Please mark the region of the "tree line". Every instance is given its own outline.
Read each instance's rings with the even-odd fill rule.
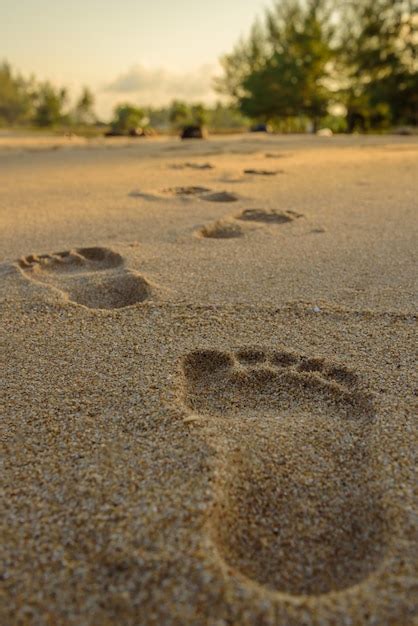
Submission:
[[[242,130],[251,122],[233,105],[226,105],[220,102],[210,107],[199,103],[189,103],[179,100],[173,100],[169,105],[160,108],[150,107],[140,107],[127,103],[123,103],[115,107],[113,118],[110,125],[111,132],[115,134],[128,134],[132,129],[158,129],[164,131],[179,132],[187,126],[207,127],[213,130],[233,132]]]
[[[112,134],[126,134],[137,129],[157,128],[164,131],[178,131],[187,124],[206,125],[214,129],[233,131],[243,129],[249,122],[234,106],[226,105],[219,102],[211,107],[175,100],[165,107],[141,107],[128,102],[122,103],[115,106],[110,124],[106,124],[98,119],[94,109],[95,103],[94,95],[88,87],[84,87],[75,102],[71,106],[68,89],[61,87],[57,87],[49,82],[38,83],[34,78],[26,79],[12,69],[5,61],[0,67],[0,126],[33,126],[47,128],[55,128],[80,129],[80,127],[109,127]]]
[[[217,80],[217,90],[227,95],[245,116],[279,126],[300,119],[309,120],[314,131],[325,117],[336,110],[344,120],[344,129],[350,131],[376,129],[402,124],[418,125],[418,0],[292,0],[276,0],[271,9],[267,10],[263,20],[255,23],[248,37],[241,39],[230,53],[222,58],[223,76]]]
[[[64,87],[58,87],[48,82],[39,82],[34,78],[27,79],[13,70],[9,63],[3,62],[0,66],[0,126],[31,126],[47,128],[56,128],[77,129],[97,126],[101,127],[108,126],[113,134],[126,134],[136,129],[155,128],[167,131],[178,131],[181,127],[189,124],[206,125],[215,129],[224,129],[229,131],[240,130],[248,124],[248,120],[233,106],[225,105],[220,102],[210,107],[199,104],[192,104],[179,100],[175,100],[165,107],[141,107],[128,102],[119,104],[115,106],[110,124],[106,124],[98,119],[94,109],[96,99],[89,87],[84,87],[75,102],[71,104],[68,90]]]
[[[57,87],[49,82],[38,82],[32,77],[28,79],[15,72],[7,62],[3,62],[0,66],[0,125],[12,126],[29,124],[41,127],[47,127],[70,124],[92,124],[97,121],[94,112],[94,97],[92,92],[88,87],[84,87],[75,103],[71,108],[69,104],[69,91],[64,87]]]

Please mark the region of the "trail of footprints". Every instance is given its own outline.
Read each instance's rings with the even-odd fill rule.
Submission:
[[[374,419],[373,405],[369,396],[362,391],[356,374],[348,369],[322,359],[310,358],[290,352],[250,348],[231,353],[213,350],[194,351],[184,357],[181,364],[179,398],[189,423],[198,420],[211,426],[202,431],[216,440],[220,456],[214,505],[208,523],[210,536],[223,562],[239,575],[270,589],[295,595],[310,594],[316,595],[347,588],[360,582],[375,570],[382,558],[385,542],[385,519],[379,505],[380,495],[369,480],[370,457],[368,443]],[[105,247],[86,247],[56,253],[26,256],[17,261],[21,272],[29,279],[59,290],[72,302],[94,309],[122,308],[147,300],[151,295],[151,286],[142,276],[126,268],[121,255]],[[198,235],[207,238],[233,238],[243,235],[242,223],[285,224],[304,216],[296,212],[246,208],[238,214],[202,227]],[[174,187],[164,192],[176,196],[196,196],[213,202],[233,202],[239,198],[228,192],[214,192],[204,187]],[[186,164],[181,167],[210,168],[209,164]],[[272,175],[277,172],[248,170],[252,174]]]
[[[34,255],[29,255],[18,260],[18,265],[23,274],[29,279],[50,286],[62,292],[68,300],[92,309],[112,309],[126,307],[148,299],[151,294],[151,288],[148,282],[140,275],[124,267],[124,261],[121,255],[107,248],[99,247],[89,247],[48,254]]]
[[[228,216],[209,224],[204,225],[197,230],[195,234],[200,238],[219,239],[229,239],[241,237],[245,233],[245,229],[240,222],[256,225],[267,224],[283,224],[291,222],[304,216],[302,214],[291,210],[257,209],[246,209],[234,216]],[[164,189],[161,194],[169,195],[187,200],[191,198],[218,203],[229,203],[238,201],[241,197],[229,191],[214,191],[206,186],[191,186],[177,186]],[[181,170],[185,169],[208,170],[215,169],[211,163],[203,163],[185,162],[178,164],[171,164],[170,168]],[[283,172],[283,170],[274,170],[255,168],[248,168],[243,170],[243,175],[274,176]],[[135,190],[128,194],[132,197],[138,197],[148,200],[161,199],[161,197]],[[264,155],[276,158],[283,155],[271,154]],[[244,179],[239,179],[240,183]]]
[[[201,421],[208,426],[201,431],[215,442],[219,460],[214,507],[208,516],[208,529],[216,550],[228,569],[269,589],[295,595],[311,594],[316,595],[345,589],[359,583],[375,570],[383,557],[386,534],[384,516],[380,508],[380,495],[369,478],[371,470],[369,440],[374,420],[373,404],[369,396],[363,392],[355,373],[344,367],[322,359],[304,357],[290,352],[244,349],[233,353],[207,350],[190,352],[182,361],[179,386],[180,400],[186,412],[185,422]]]

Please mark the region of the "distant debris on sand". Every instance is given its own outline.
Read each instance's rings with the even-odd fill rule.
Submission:
[[[206,139],[208,135],[207,130],[203,126],[197,125],[188,125],[183,128],[181,134],[181,139]]]
[[[250,129],[250,132],[255,133],[269,133],[273,130],[271,128],[268,124],[262,123],[261,123],[253,125]]]
[[[418,134],[418,130],[417,129],[412,127],[405,126],[403,127],[399,127],[392,130],[391,134],[402,136],[411,136],[416,135]]]

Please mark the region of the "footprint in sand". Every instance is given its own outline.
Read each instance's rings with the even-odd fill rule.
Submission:
[[[359,583],[375,570],[383,557],[387,529],[380,503],[381,496],[372,477],[373,464],[369,444],[375,418],[371,397],[362,390],[357,375],[343,366],[317,358],[307,358],[290,352],[244,349],[233,354],[217,351],[194,351],[182,360],[180,391],[181,401],[187,412],[186,423],[197,423],[219,452],[214,504],[207,521],[209,534],[217,553],[225,567],[234,574],[273,590],[295,595],[318,595],[347,588]]]
[[[284,173],[283,170],[274,170],[254,169],[244,169],[244,174],[254,175],[267,176],[274,176],[280,173]]]
[[[189,186],[183,187],[175,187],[164,190],[164,193],[182,197],[196,196],[206,201],[223,203],[236,201],[239,199],[237,195],[226,191],[214,192],[207,188],[198,186]]]
[[[217,192],[212,193],[202,196],[202,199],[212,202],[227,203],[234,202],[239,200],[239,198],[236,194],[225,191]]]
[[[198,237],[222,239],[241,237],[244,233],[244,228],[240,225],[238,221],[252,223],[281,224],[293,221],[298,218],[303,217],[303,215],[292,210],[284,211],[261,209],[246,209],[236,216],[222,219],[210,224],[208,224],[199,229],[196,233]],[[248,225],[245,230],[249,229]]]
[[[206,193],[210,192],[209,188],[198,186],[179,186],[181,187],[176,187],[165,189],[164,192],[171,195],[183,197],[186,196],[199,196]]]
[[[187,163],[177,164],[173,164],[169,166],[172,169],[181,170],[186,169],[205,170],[209,170],[214,169],[214,166],[210,163],[209,162],[201,163],[185,162]]]
[[[246,209],[236,216],[236,219],[246,221],[281,224],[295,220],[295,219],[303,217],[303,215],[294,211],[290,210],[281,211],[273,209],[270,210],[266,209]]]
[[[290,156],[290,154],[288,153],[281,153],[275,152],[271,153],[265,153],[265,158],[270,158],[275,159],[282,158]]]
[[[219,220],[211,224],[206,225],[199,229],[196,233],[198,237],[207,238],[221,239],[225,239],[241,237],[243,234],[243,230],[240,225],[233,221],[229,221],[227,219],[223,220]]]
[[[126,307],[143,301],[150,297],[151,287],[143,277],[123,267],[125,261],[119,254],[109,249],[100,247],[90,247],[48,254],[26,256],[18,260],[18,265],[23,274],[31,280],[56,288],[65,294],[68,300],[94,309],[110,309]]]

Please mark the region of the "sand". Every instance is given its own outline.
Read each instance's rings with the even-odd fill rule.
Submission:
[[[417,623],[417,539],[414,454],[417,444],[414,396],[416,285],[415,260],[418,194],[418,140],[406,137],[266,137],[250,135],[185,142],[172,139],[89,141],[3,137],[0,146],[0,257],[2,510],[0,518],[0,623],[5,626],[409,626]]]

